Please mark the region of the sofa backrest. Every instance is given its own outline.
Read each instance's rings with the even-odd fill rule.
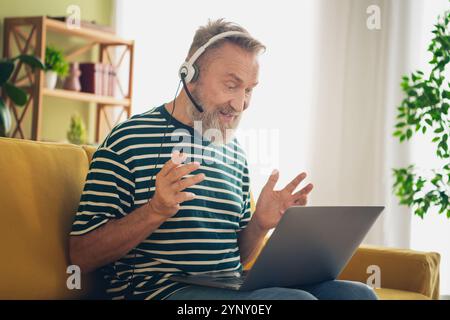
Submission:
[[[0,299],[67,299],[85,297],[92,289],[92,281],[89,275],[81,279],[82,290],[68,290],[66,283],[68,277],[67,268],[69,264],[68,247],[68,237],[74,216],[77,210],[94,147],[81,147],[71,144],[40,142],[8,138],[0,138],[0,176],[1,180],[0,203],[0,252],[2,259],[0,266]]]

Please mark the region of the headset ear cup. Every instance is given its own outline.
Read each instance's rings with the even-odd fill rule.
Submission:
[[[185,78],[186,78],[188,73],[188,69],[186,65],[186,63],[183,63],[179,69],[178,76],[179,74],[180,79]]]
[[[199,77],[200,70],[199,69],[196,64],[193,64],[193,72],[194,70],[193,75],[191,81],[192,82],[196,82]]]
[[[184,62],[181,66],[179,70],[179,75],[180,79],[184,78],[185,82],[187,83],[191,82],[193,76],[195,75],[196,71],[194,67],[187,62]]]

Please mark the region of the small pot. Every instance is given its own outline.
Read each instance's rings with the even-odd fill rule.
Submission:
[[[46,88],[51,89],[55,89],[58,77],[56,72],[51,70],[49,70],[45,72],[45,80]]]

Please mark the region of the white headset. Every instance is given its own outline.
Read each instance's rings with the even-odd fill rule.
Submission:
[[[250,36],[246,33],[238,31],[228,31],[216,35],[211,38],[202,46],[196,50],[189,60],[184,62],[181,66],[179,70],[179,75],[180,79],[184,79],[187,84],[198,76],[198,70],[194,64],[195,62],[211,44],[221,39],[232,36],[237,37],[248,37]]]

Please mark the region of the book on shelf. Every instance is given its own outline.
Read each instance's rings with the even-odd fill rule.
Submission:
[[[80,77],[81,89],[82,92],[92,93],[98,95],[115,97],[115,85],[116,81],[115,77],[117,76],[116,72],[111,64],[107,64],[87,62],[88,63],[80,63],[80,69],[81,73]]]

